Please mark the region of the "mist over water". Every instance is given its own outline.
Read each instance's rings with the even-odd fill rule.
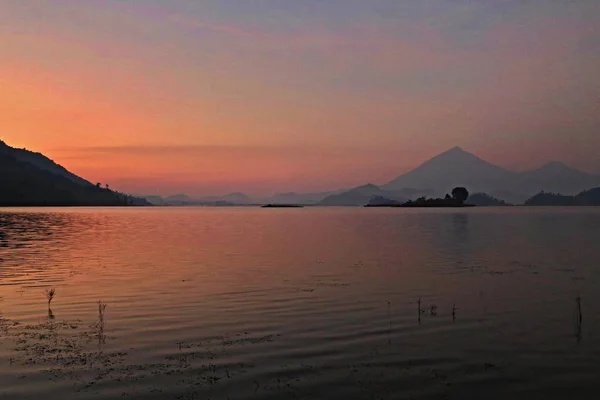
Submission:
[[[586,398],[600,389],[600,344],[595,340],[600,332],[600,275],[600,209],[538,209],[513,207],[469,209],[379,209],[345,208],[266,209],[252,208],[36,209],[0,211],[0,399],[74,398],[89,399],[131,398],[146,399],[347,399]],[[44,290],[57,289],[49,308]],[[98,301],[107,308],[100,314]]]

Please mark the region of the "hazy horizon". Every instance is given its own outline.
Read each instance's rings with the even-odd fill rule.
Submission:
[[[194,196],[242,192],[254,195],[291,191],[314,192],[388,181],[456,145],[496,165],[516,171],[532,170],[556,159],[583,171],[599,173],[600,115],[598,111],[600,56],[600,2],[589,0],[569,2],[501,2],[432,0],[406,3],[390,0],[274,1],[119,1],[97,0],[81,1],[0,0],[1,56],[0,135],[9,145],[42,152],[78,175],[127,192],[164,195],[184,193]]]

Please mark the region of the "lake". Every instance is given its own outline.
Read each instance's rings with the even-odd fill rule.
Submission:
[[[0,399],[380,399],[506,399],[591,398],[600,388],[600,208],[367,209],[353,208],[262,209],[241,208],[134,208],[0,209]],[[46,290],[57,289],[49,308]]]

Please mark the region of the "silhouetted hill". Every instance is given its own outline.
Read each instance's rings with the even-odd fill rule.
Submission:
[[[128,200],[107,189],[98,188],[92,185],[80,185],[62,176],[55,175],[45,170],[40,169],[28,163],[19,161],[13,157],[0,153],[0,206],[105,206],[128,205]]]
[[[553,161],[533,171],[525,172],[520,175],[521,180],[520,184],[522,188],[526,188],[532,193],[536,193],[541,191],[562,193],[569,195],[574,195],[590,188],[600,186],[600,176],[579,171],[560,162]]]
[[[258,204],[245,194],[237,192],[221,196],[208,196],[193,198],[185,194],[178,194],[162,198],[155,196],[148,197],[154,203],[159,203],[162,199],[162,205],[179,206],[208,205],[225,206]]]
[[[525,202],[525,205],[530,206],[600,206],[600,187],[588,190],[587,190],[580,193],[575,196],[571,196],[554,193],[542,192],[532,197]]]
[[[149,205],[144,200],[132,197],[106,189],[95,186],[71,173],[65,169],[42,155],[19,149],[14,149],[3,142],[0,145],[0,206],[111,206],[134,205]]]
[[[525,203],[526,206],[571,206],[575,205],[575,197],[552,193],[541,192],[527,200]]]
[[[154,196],[144,196],[143,198],[151,204],[157,206],[162,206],[166,205],[165,200],[160,196],[152,195]]]
[[[478,206],[507,206],[511,204],[509,204],[503,200],[498,199],[485,193],[476,193],[469,196],[469,203]]]
[[[405,198],[401,198],[392,192],[380,189],[378,186],[371,184],[367,184],[344,192],[328,196],[319,203],[320,205],[337,206],[362,206],[367,204],[374,197],[378,196],[401,202],[407,201]]]
[[[165,203],[172,205],[180,205],[192,203],[194,200],[190,197],[184,194],[175,194],[177,195],[172,195],[165,198],[164,199]]]
[[[375,196],[370,199],[368,203],[365,207],[397,207],[401,205],[402,203],[398,201],[390,199],[380,196]]]
[[[456,147],[425,162],[415,169],[396,178],[383,186],[384,189],[397,191],[405,188],[424,189],[429,189],[439,193],[445,193],[457,186],[465,186],[478,191],[489,191],[509,187],[511,183],[517,179],[518,174],[496,166],[458,147]]]
[[[316,204],[320,202],[327,197],[336,194],[343,192],[345,190],[340,190],[336,191],[324,192],[302,193],[291,192],[283,193],[279,193],[266,199],[261,202],[265,203],[288,204],[302,204],[309,205]]]
[[[197,198],[193,200],[193,203],[200,203],[204,204],[211,203],[217,203],[222,202],[229,203],[233,205],[246,205],[255,203],[251,198],[243,193],[237,192],[221,196],[206,196]]]
[[[73,182],[83,186],[91,186],[92,183],[70,172],[60,165],[56,163],[42,154],[23,149],[12,148],[0,139],[0,154],[14,157],[16,160],[28,163],[38,168],[52,173],[52,174],[66,178]]]
[[[245,204],[251,204],[254,202],[253,201],[250,197],[243,193],[239,192],[234,192],[236,193],[231,193],[221,197],[219,200],[229,202],[236,204],[244,205]]]

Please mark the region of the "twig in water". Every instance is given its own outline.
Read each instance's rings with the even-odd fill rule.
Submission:
[[[98,306],[99,320],[99,324],[103,329],[104,325],[104,313],[106,309],[107,305],[101,301],[98,301]]]
[[[391,335],[392,327],[391,308],[391,303],[388,299],[387,301],[388,307],[388,319],[389,323],[388,338],[388,344],[391,344]]]
[[[457,305],[453,304],[452,313],[453,322],[457,321],[456,320],[456,306]]]
[[[577,341],[577,343],[580,343],[582,338],[582,317],[581,302],[581,298],[579,294],[576,297],[576,302],[575,329],[575,333]]]
[[[101,301],[98,301],[98,320],[95,325],[90,326],[98,329],[98,341],[99,347],[103,344],[105,343],[106,337],[104,334],[104,327],[105,329],[104,320],[105,312],[107,305]]]
[[[55,287],[50,289],[47,289],[45,293],[48,301],[48,308],[50,308],[51,301],[52,301],[55,295],[56,291]]]

